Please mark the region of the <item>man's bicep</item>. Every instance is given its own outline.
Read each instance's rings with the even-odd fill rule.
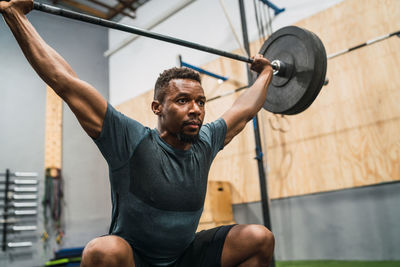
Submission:
[[[67,88],[63,88],[60,95],[70,108],[75,115],[79,122],[82,127],[89,136],[93,138],[97,138],[100,134],[104,120],[107,108],[107,102],[101,94],[92,86],[86,82],[81,80],[77,78],[73,78],[69,84]]]

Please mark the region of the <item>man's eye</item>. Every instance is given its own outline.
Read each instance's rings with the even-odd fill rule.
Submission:
[[[198,100],[198,105],[203,107],[205,105],[205,101],[201,100],[199,102]]]
[[[177,102],[181,104],[182,104],[186,103],[186,99],[178,99]]]

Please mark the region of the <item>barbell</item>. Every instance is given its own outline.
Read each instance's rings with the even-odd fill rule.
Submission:
[[[289,115],[297,114],[308,108],[314,101],[321,89],[325,81],[326,70],[327,66],[327,58],[324,46],[319,37],[310,31],[296,26],[289,26],[280,29],[272,34],[264,43],[260,49],[259,53],[269,60],[274,71],[274,75],[268,89],[267,96],[263,108],[273,113]],[[34,2],[33,9],[39,11],[80,21],[147,37],[187,47],[252,64],[253,59],[184,40],[156,33],[131,26],[68,10],[37,2]]]

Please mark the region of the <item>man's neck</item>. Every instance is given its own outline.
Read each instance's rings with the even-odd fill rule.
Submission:
[[[158,126],[157,130],[160,137],[162,139],[168,144],[173,147],[177,149],[184,150],[188,150],[190,149],[192,144],[190,143],[184,142],[180,140],[179,140],[178,136],[167,132],[168,131],[161,131]]]

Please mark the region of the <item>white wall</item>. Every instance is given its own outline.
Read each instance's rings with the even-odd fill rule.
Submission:
[[[181,54],[184,61],[194,65],[199,66],[213,60],[219,56],[143,37],[141,37],[109,57],[110,89],[110,101],[113,105],[117,105],[144,92],[152,89],[159,73],[166,69],[177,65],[177,55]],[[198,0],[155,27],[152,31],[219,49],[227,51],[231,51],[239,47],[228,24],[219,1],[215,0]],[[343,0],[327,0],[323,1],[313,0],[273,0],[272,2],[280,7],[285,7],[286,11],[274,18],[272,25],[274,31],[284,26],[290,25],[302,19],[338,3]],[[144,27],[171,7],[183,0],[152,0],[138,9],[136,20],[128,19],[123,19],[121,23],[140,27]],[[259,38],[255,17],[253,1],[247,0],[245,4],[249,39],[253,41]],[[241,27],[238,0],[224,0],[225,4],[238,35],[242,41]],[[109,45],[111,49],[131,35],[110,29],[109,34]]]

